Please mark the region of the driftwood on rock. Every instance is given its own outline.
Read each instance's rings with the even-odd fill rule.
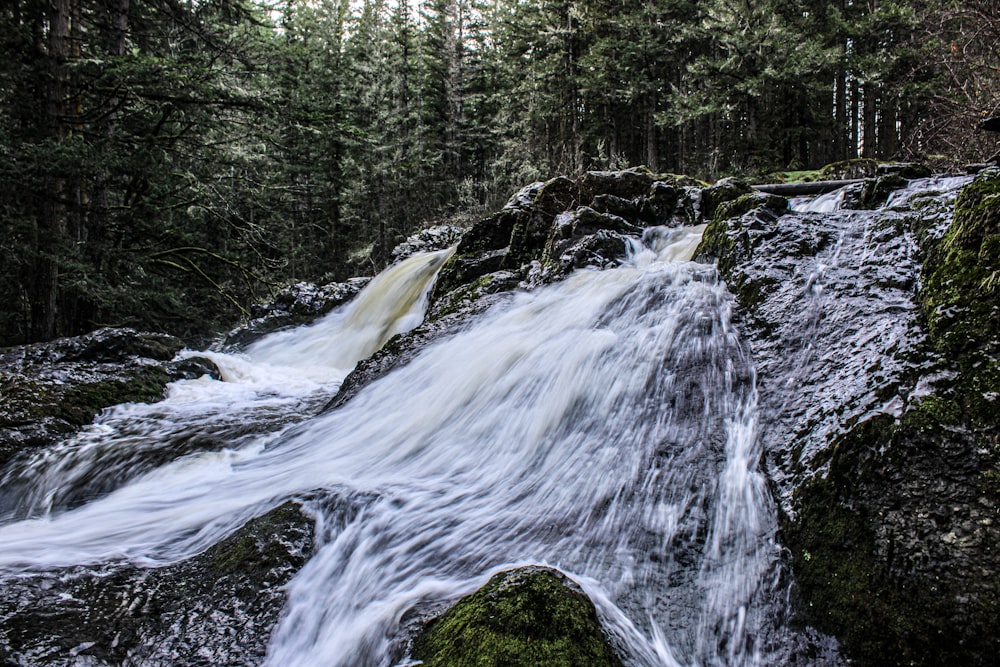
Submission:
[[[848,179],[846,180],[838,180],[792,183],[759,184],[750,186],[757,191],[784,196],[801,196],[822,194],[836,190],[844,186],[862,182],[863,179]]]

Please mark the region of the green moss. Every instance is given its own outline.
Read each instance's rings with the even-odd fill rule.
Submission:
[[[989,169],[963,190],[957,200],[953,222],[942,238],[936,241],[925,238],[925,261],[922,273],[922,288],[918,296],[921,311],[932,345],[943,358],[949,360],[960,374],[953,383],[958,400],[976,425],[995,425],[1000,399],[1000,363],[997,358],[996,347],[1000,332],[1000,171]]]
[[[231,578],[239,583],[235,588],[236,594],[244,598],[251,598],[268,585],[277,577],[282,576],[284,569],[301,564],[305,560],[302,554],[290,553],[289,547],[283,540],[283,534],[303,522],[303,515],[298,503],[287,502],[268,513],[252,520],[234,534],[211,548],[205,555],[205,560],[213,575],[219,579]]]
[[[903,427],[922,433],[937,432],[945,428],[960,424],[962,420],[962,409],[960,404],[951,398],[935,395],[928,395],[918,403],[911,405],[902,418],[901,422]]]
[[[490,284],[493,280],[493,275],[488,274],[478,278],[471,283],[461,286],[441,297],[443,304],[434,312],[433,320],[439,319],[458,311],[467,304],[477,299]],[[394,342],[390,340],[386,347]]]
[[[416,641],[412,654],[427,667],[536,667],[618,666],[620,662],[608,645],[600,626],[593,604],[581,591],[569,586],[561,573],[543,568],[525,568],[497,574],[477,592],[461,600],[443,616],[432,622]]]
[[[64,393],[58,404],[52,406],[56,415],[75,425],[84,425],[90,423],[96,414],[105,408],[122,403],[131,402],[154,402],[163,398],[164,387],[170,379],[166,371],[160,366],[143,366],[135,369],[124,379],[113,379],[100,382],[76,385]]]
[[[732,178],[725,178],[702,190],[701,212],[704,219],[710,220],[715,218],[717,208],[723,204],[752,193],[750,186],[739,180]]]
[[[757,180],[761,183],[791,183],[812,182],[824,179],[820,170],[792,170],[790,171],[781,171],[771,172],[764,174]]]

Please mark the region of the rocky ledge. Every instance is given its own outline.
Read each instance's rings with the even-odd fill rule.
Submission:
[[[174,360],[175,356],[184,346],[180,340],[165,334],[139,332],[125,328],[105,328],[77,337],[60,339],[50,342],[0,350],[0,467],[17,453],[50,444],[53,440],[89,423],[105,408],[125,402],[149,402],[161,400],[166,383],[178,379],[219,373],[208,360],[195,358]]]
[[[1000,649],[997,621],[1000,606],[1000,396],[1000,170],[985,170],[957,196],[932,192],[909,193],[874,211],[784,216],[765,202],[749,211],[722,212],[707,230],[700,252],[707,259],[716,259],[739,304],[744,329],[758,366],[767,464],[783,512],[782,533],[796,582],[793,601],[799,621],[837,636],[844,653],[860,665],[994,665]],[[868,181],[863,189],[884,203],[888,191],[907,184],[900,175]]]

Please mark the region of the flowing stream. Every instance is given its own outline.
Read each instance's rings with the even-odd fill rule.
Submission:
[[[349,370],[393,335],[419,324],[434,276],[451,251],[413,257],[378,277],[350,304],[313,325],[267,336],[240,355],[213,354],[227,381],[178,381],[160,404],[119,406],[65,444],[3,472],[0,572],[8,574],[125,558],[148,567],[171,563],[203,551],[252,518],[299,494],[322,489],[353,510],[343,519],[329,502],[311,508],[318,518],[316,553],[289,584],[286,608],[268,648],[268,665],[389,665],[397,663],[408,610],[439,606],[479,587],[497,570],[517,564],[540,563],[557,567],[582,584],[630,665],[768,665],[768,602],[779,557],[774,541],[775,513],[761,473],[755,370],[731,322],[732,300],[713,267],[689,262],[703,227],[675,231],[651,230],[620,269],[578,271],[562,282],[514,294],[418,354],[335,410],[319,412]],[[209,451],[167,455],[194,437],[220,443]]]

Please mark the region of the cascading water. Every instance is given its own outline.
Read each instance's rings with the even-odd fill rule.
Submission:
[[[391,334],[416,324],[427,285],[448,252],[411,260],[392,281],[374,282],[352,305],[316,325],[269,336],[237,359],[214,354],[229,382],[182,382],[157,406],[127,406],[112,412],[86,433],[44,458],[6,471],[3,485],[39,489],[28,502],[7,508],[8,523],[0,527],[0,571],[11,573],[125,558],[150,566],[173,562],[202,551],[247,521],[297,494],[323,488],[356,508],[348,521],[326,521],[327,506],[312,507],[319,519],[317,551],[288,587],[286,610],[270,641],[267,665],[388,665],[400,660],[401,619],[408,610],[470,593],[496,571],[511,564],[546,563],[566,571],[586,589],[630,664],[767,665],[767,588],[776,563],[774,512],[756,464],[760,455],[754,368],[731,323],[732,300],[713,267],[688,262],[703,228],[651,232],[621,269],[577,272],[560,283],[517,294],[420,352],[410,363],[371,384],[340,408],[306,419],[354,362],[380,346]],[[189,437],[194,424],[213,423],[221,447],[157,465],[119,467],[129,481],[89,488],[87,479],[121,448],[154,448]],[[257,412],[282,414],[260,426],[232,428],[231,409],[238,424]]]

